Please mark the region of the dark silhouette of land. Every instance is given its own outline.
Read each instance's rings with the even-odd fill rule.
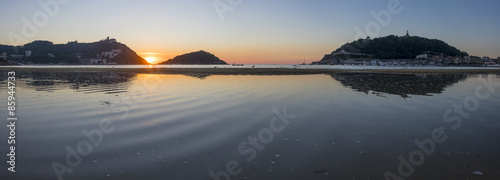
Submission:
[[[109,37],[98,42],[86,43],[80,43],[76,41],[65,43],[67,44],[55,44],[49,41],[43,41],[39,40],[20,46],[16,46],[0,45],[0,53],[6,53],[8,62],[3,61],[5,65],[6,63],[15,64],[89,64],[87,65],[96,64],[118,64],[122,65],[133,64],[149,64],[148,62],[127,46],[119,42],[115,39],[110,39]]]
[[[163,64],[227,64],[225,61],[221,60],[216,56],[208,52],[201,50],[200,51],[194,52],[189,53],[177,56],[172,59],[170,59],[167,61],[160,63]]]

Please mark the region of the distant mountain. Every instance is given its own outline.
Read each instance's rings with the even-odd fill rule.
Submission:
[[[0,45],[0,54],[4,52],[8,54],[9,61],[18,61],[31,62],[37,64],[60,64],[58,63],[70,64],[148,64],[147,61],[139,56],[132,50],[124,44],[118,42],[114,39],[107,38],[97,42],[87,43],[69,42],[66,44],[53,44],[52,42],[39,40],[20,46],[12,46]],[[19,57],[15,59],[10,56],[13,54],[19,54],[25,57]],[[30,55],[26,53],[28,51],[32,53]]]
[[[322,60],[323,61],[335,58],[344,59],[366,57],[381,59],[415,59],[417,55],[421,54],[438,55],[443,55],[444,57],[451,56],[467,56],[468,54],[440,40],[435,39],[431,39],[415,36],[409,36],[408,34],[405,36],[397,36],[393,35],[372,39],[368,37],[365,39],[361,39],[343,45],[331,53],[326,55]]]
[[[199,50],[201,51],[193,52],[177,56],[162,63],[160,64],[228,64],[224,61],[219,59],[219,58],[212,54],[202,50]]]

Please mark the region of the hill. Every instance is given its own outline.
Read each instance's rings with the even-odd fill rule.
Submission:
[[[330,54],[325,55],[322,61],[336,58],[340,59],[359,58],[366,57],[380,59],[415,59],[417,55],[426,53],[432,55],[443,55],[444,57],[451,56],[467,56],[468,54],[440,40],[435,39],[431,39],[415,36],[409,36],[408,34],[405,36],[401,36],[401,37],[393,35],[372,39],[368,38],[355,41],[343,45]]]
[[[202,50],[199,50],[201,51],[193,52],[177,56],[162,63],[160,64],[228,64],[224,61],[219,59],[219,58],[212,54]]]
[[[8,60],[14,61],[29,62],[37,64],[57,64],[61,63],[68,64],[148,64],[146,60],[137,55],[134,51],[124,44],[118,42],[114,39],[107,38],[97,42],[87,43],[69,42],[66,44],[53,44],[52,42],[39,40],[20,46],[12,46],[0,45],[0,53],[5,52],[9,54]],[[9,56],[13,54],[18,54],[24,56],[22,57],[14,58]],[[30,55],[26,54],[27,50],[32,53]]]

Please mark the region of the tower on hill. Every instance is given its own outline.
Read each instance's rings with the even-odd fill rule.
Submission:
[[[410,37],[409,32],[409,30],[407,30],[407,32],[405,36],[402,37],[406,38],[409,38]]]

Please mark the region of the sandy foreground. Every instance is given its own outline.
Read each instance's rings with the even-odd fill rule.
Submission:
[[[351,69],[347,68],[343,69],[339,68],[333,68],[329,69],[325,68],[189,68],[161,67],[157,68],[153,67],[136,68],[118,67],[120,68],[108,67],[69,67],[65,68],[45,67],[35,67],[37,68],[21,66],[0,66],[0,71],[18,71],[53,72],[90,72],[94,71],[99,72],[107,71],[118,72],[154,73],[171,74],[189,74],[240,75],[289,75],[312,74],[352,73],[387,73],[391,74],[438,73],[458,73],[479,74],[483,73],[488,74],[500,74],[500,68],[433,68],[381,68]]]

